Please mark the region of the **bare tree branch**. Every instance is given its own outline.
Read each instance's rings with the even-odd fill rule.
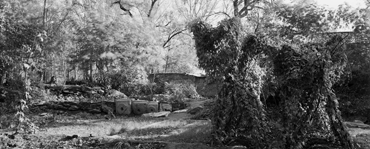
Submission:
[[[150,17],[155,4],[158,0],[151,0],[151,5],[148,13],[147,16]]]
[[[44,0],[44,4],[43,13],[43,28],[45,29],[46,15],[46,4],[47,0]]]
[[[178,31],[173,32],[175,33],[170,34],[168,38],[164,44],[161,46],[165,48],[168,43],[169,43],[172,38],[186,30],[186,28]]]
[[[168,22],[164,25],[156,25],[156,27],[166,27],[171,23],[173,22],[171,21]]]
[[[228,13],[221,11],[223,12],[217,12],[210,14],[204,17],[209,17],[213,15],[221,14],[225,15],[229,18],[231,18],[231,17]]]
[[[69,14],[69,11],[67,11],[67,12],[64,16],[62,20],[60,22],[55,30],[56,31],[57,29],[58,31],[61,26],[63,22],[64,24],[64,22],[67,18]]]
[[[204,20],[205,20],[209,19],[205,16],[211,16],[212,12],[214,12],[218,3],[220,3],[216,0],[184,0],[180,2],[176,1],[175,5],[176,4],[178,12],[187,20],[199,19],[200,18]]]
[[[237,0],[234,0],[233,3],[234,11],[234,15],[237,17],[244,17],[248,15],[250,13],[248,12],[252,10],[256,8],[264,9],[261,7],[257,6],[258,3],[262,1],[263,0],[245,0],[241,1]],[[243,3],[244,3],[242,8],[239,11],[239,6]]]
[[[239,4],[238,0],[234,0],[233,2],[234,12],[234,16],[238,17],[239,15],[239,7],[238,9]]]
[[[81,4],[77,3],[73,3],[71,7],[67,9],[67,12],[66,13],[61,20],[55,29],[53,29],[53,31],[49,34],[54,34],[55,32],[59,30],[59,29],[62,25],[67,19],[70,13],[70,12],[74,6],[82,6]],[[80,14],[75,11],[75,14],[78,15]]]
[[[123,11],[128,13],[130,17],[133,17],[131,11],[130,13],[130,9],[125,7],[125,6],[123,5],[128,3],[123,3],[119,0],[119,1],[114,2],[111,4],[111,8],[114,4],[118,4],[121,10],[123,10]]]

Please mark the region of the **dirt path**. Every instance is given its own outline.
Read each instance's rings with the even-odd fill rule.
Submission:
[[[370,149],[370,125],[364,124],[363,122],[359,121],[355,121],[353,122],[345,122],[345,123],[348,127],[349,128],[349,132],[354,139],[360,146],[361,148],[366,149]]]

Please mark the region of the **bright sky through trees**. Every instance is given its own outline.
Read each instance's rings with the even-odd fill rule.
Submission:
[[[338,5],[346,3],[350,5],[350,6],[357,7],[366,7],[365,4],[364,0],[316,0],[316,1],[319,5],[323,5],[331,8],[336,8]]]

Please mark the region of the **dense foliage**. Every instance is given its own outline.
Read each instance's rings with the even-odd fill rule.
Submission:
[[[281,124],[283,128],[284,140],[284,148],[305,148],[325,144],[347,148],[354,148],[351,139],[343,123],[338,107],[338,101],[332,88],[334,83],[338,81],[346,65],[346,59],[342,46],[336,46],[342,41],[340,37],[334,37],[325,44],[317,44],[303,45],[296,48],[291,45],[283,45],[281,49],[270,46],[257,37],[242,35],[239,18],[222,21],[217,28],[212,28],[201,22],[196,22],[192,27],[192,31],[195,37],[200,66],[214,77],[221,77],[223,85],[220,91],[214,108],[213,125],[216,139],[225,144],[241,144],[253,148],[264,148],[268,146],[267,142],[271,141],[269,122],[266,118],[264,107],[260,99],[261,92],[263,85],[263,78],[265,74],[261,59],[263,55],[268,57],[274,64],[274,74],[277,80],[277,84],[281,101],[280,107],[283,111]]]
[[[214,110],[213,122],[216,139],[226,144],[242,143],[243,145],[247,145],[254,148],[261,148],[267,145],[262,142],[266,142],[266,135],[269,130],[265,128],[265,112],[260,98],[261,90],[263,82],[262,78],[265,73],[259,62],[263,51],[270,47],[261,43],[258,38],[251,36],[243,39],[244,35],[241,34],[241,21],[237,18],[223,21],[218,27],[213,29],[201,22],[196,22],[191,28],[196,40],[197,54],[199,58],[200,66],[206,70],[206,72],[216,78],[222,78],[223,85],[219,93]]]
[[[353,148],[350,137],[343,123],[338,107],[338,99],[334,93],[333,86],[340,78],[344,70],[346,63],[346,58],[344,54],[343,48],[335,46],[341,41],[341,38],[336,36],[331,39],[326,45],[312,45],[302,46],[298,49],[287,46],[283,46],[278,55],[274,60],[275,66],[275,72],[278,78],[280,87],[280,91],[279,95],[282,100],[283,124],[285,128],[286,142],[286,148],[302,148],[321,142],[325,142],[329,144],[332,140],[341,147],[348,148]]]
[[[60,85],[70,81],[81,81],[86,85],[118,90],[131,97],[143,96],[152,99],[154,94],[166,94],[171,96],[171,100],[181,102],[186,98],[198,98],[197,87],[190,83],[178,82],[167,82],[147,79],[149,74],[165,72],[184,73],[197,73],[205,71],[210,82],[223,82],[215,100],[208,106],[213,108],[204,115],[212,115],[213,134],[218,142],[228,145],[244,145],[250,148],[313,148],[319,146],[329,146],[335,148],[353,148],[352,142],[341,117],[340,108],[344,117],[361,116],[363,120],[370,121],[370,80],[369,9],[352,8],[348,5],[340,5],[337,9],[333,10],[317,5],[312,1],[299,0],[292,4],[288,4],[283,1],[253,0],[227,0],[223,1],[211,0],[148,0],[108,0],[104,1],[94,0],[1,0],[0,7],[0,116],[11,112],[13,120],[9,122],[1,122],[20,130],[32,130],[34,126],[26,117],[28,104],[32,101],[44,101],[47,94],[44,86],[54,75],[57,79],[54,85]],[[216,27],[211,26],[223,19]],[[121,4],[127,5],[127,11]]]

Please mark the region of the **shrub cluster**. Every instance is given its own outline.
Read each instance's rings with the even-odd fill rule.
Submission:
[[[194,98],[199,97],[198,93],[197,93],[195,85],[187,82],[170,82],[165,84],[165,93],[174,95],[175,96],[178,98]]]

